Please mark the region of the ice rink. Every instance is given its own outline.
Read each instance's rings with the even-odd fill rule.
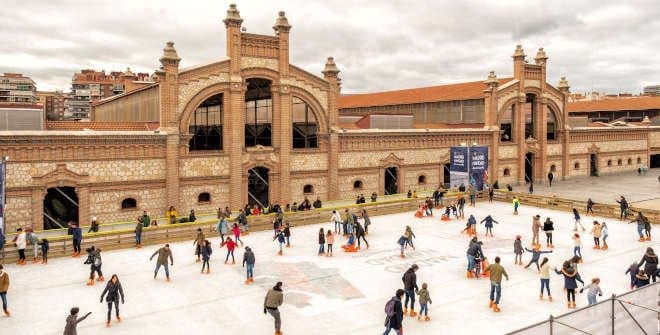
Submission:
[[[511,279],[503,282],[501,313],[494,313],[488,307],[489,280],[465,279],[467,235],[458,233],[464,228],[464,220],[440,221],[439,214],[431,218],[415,219],[412,212],[374,217],[367,237],[371,248],[358,253],[344,253],[340,247],[345,239],[336,237],[334,258],[319,257],[317,239],[319,227],[330,228],[330,223],[292,228],[292,246],[280,257],[270,231],[252,233],[243,239],[256,253],[255,282],[249,286],[244,285],[245,274],[241,264],[243,248],[236,251],[236,265],[223,265],[226,249],[218,249],[219,236],[212,235],[211,275],[200,275],[201,264],[194,261],[192,241],[172,244],[175,265],[171,269],[173,282],[165,283],[163,270],[155,282],[152,277],[155,261],[149,262],[149,257],[159,246],[149,246],[139,250],[117,250],[103,253],[103,270],[107,281],[113,273],[118,274],[126,294],[126,303],[120,306],[124,321],[105,328],[106,304],[98,302],[105,283],[85,286],[90,267],[83,264],[85,257],[52,259],[48,265],[5,266],[12,279],[8,297],[12,318],[0,318],[1,334],[61,335],[70,306],[79,306],[82,314],[91,311],[92,315],[79,325],[79,334],[273,334],[273,319],[261,312],[265,293],[277,281],[284,281],[283,333],[288,335],[331,334],[383,334],[384,304],[402,284],[402,273],[413,263],[419,264],[418,285],[427,282],[433,303],[430,307],[431,322],[422,322],[407,316],[404,321],[405,334],[500,334],[567,312],[562,276],[552,274],[550,286],[555,302],[539,301],[539,277],[536,269],[513,265],[513,241],[516,234],[523,235],[523,246],[530,246],[532,216],[551,217],[555,223],[554,252],[548,255],[552,264],[558,266],[572,255],[572,214],[522,206],[519,216],[513,216],[510,203],[490,203],[481,201],[476,208],[466,207],[466,218],[473,213],[479,221],[489,213],[500,223],[494,227],[494,238],[485,238],[483,225],[478,226],[479,239],[484,240],[484,252],[490,260],[499,255]],[[582,233],[584,262],[578,269],[587,284],[592,277],[600,276],[603,298],[628,290],[629,277],[623,274],[631,262],[640,260],[647,246],[660,246],[656,241],[638,243],[635,225],[602,218],[609,225],[608,251],[592,250],[593,242],[589,232],[593,218],[582,215],[587,233]],[[396,241],[407,225],[411,225],[416,235],[416,251],[408,250],[408,258],[401,259]],[[586,293],[577,296],[578,308],[587,305]],[[522,256],[525,263],[531,258],[528,252]]]

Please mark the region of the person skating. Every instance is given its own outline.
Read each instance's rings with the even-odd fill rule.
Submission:
[[[629,267],[625,273],[630,275],[630,289],[632,290],[635,286],[636,275],[638,274],[639,270],[639,266],[637,262],[633,262]]]
[[[254,276],[255,255],[250,247],[246,247],[243,256],[242,266],[247,268],[246,269],[246,279],[245,284],[248,285],[254,282],[253,276]]]
[[[27,231],[26,238],[30,245],[32,246],[33,250],[33,263],[37,263],[39,262],[38,258],[39,246],[39,239],[38,237],[32,228],[28,228]]]
[[[166,274],[166,279],[169,283],[170,277],[167,259],[169,258],[171,267],[173,264],[173,257],[170,247],[169,249],[169,244],[165,244],[165,246],[157,250],[151,255],[150,260],[152,260],[154,256],[158,255],[156,266],[154,272],[154,279],[156,279],[159,270],[161,266],[163,266]]]
[[[589,215],[589,214],[594,215],[593,209],[594,203],[591,198],[588,198],[586,208],[586,214]]]
[[[346,244],[341,246],[344,251],[347,252],[357,252],[358,250],[356,246],[356,239],[354,234],[353,233],[349,233],[348,239],[346,243]]]
[[[602,222],[601,227],[601,233],[603,245],[602,244],[601,250],[608,250],[607,239],[609,235],[609,230],[606,223],[604,222]]]
[[[489,203],[492,203],[493,201],[494,195],[494,191],[493,187],[490,187],[488,190],[488,199]]]
[[[197,257],[196,262],[200,262],[202,260],[200,259],[202,252],[202,248],[204,247],[205,239],[204,233],[203,233],[201,228],[199,228],[198,227],[196,236],[194,241],[193,242],[193,247],[195,247],[195,254]]]
[[[204,273],[204,269],[206,266],[206,273],[209,274],[210,272],[210,265],[209,263],[210,257],[212,253],[212,249],[210,241],[206,240],[205,240],[201,251],[202,257],[203,263],[202,261],[202,266],[201,273]]]
[[[138,221],[134,230],[135,238],[135,245],[136,249],[138,249],[142,247],[141,243],[141,239],[142,233],[144,226],[144,224],[138,220]]]
[[[325,233],[323,228],[320,228],[318,235],[318,241],[319,247],[318,252],[318,256],[324,256],[325,254],[325,249],[324,251],[325,245]]]
[[[42,254],[42,264],[46,265],[48,262],[49,242],[46,238],[42,239],[40,243]]]
[[[592,229],[591,229],[590,233],[592,234],[594,241],[594,245],[593,249],[600,249],[600,236],[601,238],[602,229],[599,222],[597,221],[593,221]]]
[[[326,248],[327,254],[326,252],[326,257],[332,257],[334,240],[334,234],[333,234],[331,229],[328,229],[326,236],[327,250]]]
[[[334,227],[335,234],[337,234],[341,232],[342,221],[340,216],[338,212],[335,210],[333,210],[332,213],[331,218],[330,220]]]
[[[281,326],[281,318],[279,308],[283,303],[283,297],[282,282],[277,282],[275,286],[267,292],[264,301],[264,314],[270,314],[274,319],[275,335],[282,335]]]
[[[102,272],[102,265],[101,250],[94,247],[96,246],[92,246],[88,248],[87,247],[86,251],[88,255],[84,263],[90,265],[90,275],[88,280],[87,285],[90,286],[94,285],[94,281],[95,273],[98,274],[97,281],[105,281]]]
[[[479,253],[483,254],[483,251],[481,249],[482,242],[477,240],[475,236],[470,242],[469,247],[466,252],[467,257],[468,259],[468,263],[467,278],[475,278],[474,269],[475,269],[476,261],[475,256]]]
[[[640,210],[634,220],[628,222],[629,224],[634,222],[637,223],[637,230],[639,237],[639,242],[645,242],[646,238],[644,234],[644,230],[646,227],[646,222],[649,222],[648,218],[645,217],[641,211]]]
[[[650,280],[648,274],[642,269],[641,268],[635,276],[634,284],[634,288],[640,288],[649,284]]]
[[[278,255],[282,256],[283,254],[283,246],[285,242],[285,238],[284,231],[281,231],[281,230],[277,232],[273,238],[273,241],[277,240],[279,245],[279,248]]]
[[[516,215],[518,215],[518,209],[520,206],[520,202],[516,195],[514,196],[512,200],[512,202],[514,210],[513,214]]]
[[[577,287],[578,280],[584,287],[584,283],[579,274],[576,268],[571,266],[570,262],[566,261],[563,265],[561,271],[556,269],[555,270],[556,273],[564,276],[564,287],[567,293],[567,302],[568,308],[576,308],[575,299],[575,291]]]
[[[600,283],[600,279],[598,278],[593,278],[590,284],[581,288],[579,292],[582,293],[586,289],[588,290],[587,297],[588,301],[588,305],[595,305],[597,301],[597,295],[602,297],[602,291],[599,285]]]
[[[3,312],[6,317],[10,317],[11,314],[8,308],[7,295],[10,283],[10,278],[8,273],[4,269],[3,265],[0,263],[0,299],[2,300],[2,304]]]
[[[121,322],[122,320],[119,313],[119,299],[121,296],[121,303],[124,304],[125,300],[123,289],[117,275],[113,274],[110,280],[103,291],[100,298],[100,302],[103,303],[104,296],[106,297],[106,301],[108,306],[107,316],[106,327],[110,327],[111,323],[111,318],[112,306],[114,303],[115,309],[116,321]]]
[[[414,251],[415,249],[413,242],[413,238],[416,238],[416,236],[412,230],[413,229],[409,226],[406,226],[404,235],[406,236],[406,245],[412,246],[411,247]]]
[[[16,263],[19,265],[24,265],[26,264],[26,260],[25,251],[27,244],[27,238],[25,233],[22,228],[18,228],[17,231],[17,235],[13,238],[13,243],[15,243],[19,258],[18,262]]]
[[[227,248],[227,253],[226,258],[224,263],[227,264],[230,254],[232,258],[232,264],[235,264],[234,251],[237,245],[231,238],[232,237],[227,237],[225,241],[224,240],[220,246],[220,248],[225,246],[226,244]]]
[[[491,217],[491,215],[487,215],[480,223],[485,223],[486,232],[485,236],[488,236],[490,232],[490,237],[493,237],[492,231],[493,225],[493,223],[499,224],[499,222],[498,222]]]
[[[289,248],[291,247],[290,241],[291,235],[291,226],[289,221],[286,221],[283,231],[283,235],[286,241],[286,247]]]
[[[490,301],[489,308],[492,308],[494,312],[500,312],[499,304],[501,296],[501,286],[502,276],[505,276],[507,281],[510,279],[506,271],[500,264],[500,258],[498,255],[495,259],[495,263],[489,265],[485,270],[490,273],[490,288]]]
[[[424,315],[424,320],[429,322],[430,318],[428,315],[428,304],[432,304],[432,300],[431,300],[429,291],[428,290],[428,286],[427,282],[422,284],[422,289],[420,289],[417,293],[419,297],[420,311],[418,316],[418,320],[422,321],[422,315]]]
[[[72,257],[80,257],[81,251],[82,231],[82,230],[77,222],[73,222],[71,226],[72,230],[72,240],[74,251]]]
[[[225,235],[227,235],[229,230],[227,222],[227,218],[224,213],[219,213],[220,218],[219,216],[218,222],[216,226],[216,230],[220,236],[221,237],[221,241],[225,241]]]
[[[532,239],[532,245],[540,245],[539,233],[542,226],[540,220],[540,215],[536,214],[533,218],[532,227],[533,238]]]
[[[645,253],[640,261],[638,265],[641,268],[644,264],[644,271],[652,280],[654,284],[656,281],[658,265],[658,256],[654,252],[653,248],[648,247]]]
[[[400,236],[397,242],[398,245],[399,243],[400,249],[400,256],[401,258],[405,258],[404,250],[407,242],[407,238],[405,234],[404,234]]]
[[[468,236],[476,236],[476,228],[477,222],[475,217],[471,214],[468,219],[466,223],[466,227],[460,233],[467,232]]]
[[[523,246],[522,248],[521,236],[517,235],[513,245],[514,249],[514,254],[515,256],[514,261],[516,265],[522,265],[522,255],[524,251]]]
[[[410,316],[413,317],[418,314],[414,311],[415,299],[415,295],[419,289],[416,282],[416,272],[419,268],[417,264],[412,264],[410,268],[403,274],[402,279],[404,285],[405,301],[403,307],[403,315],[408,315],[408,303],[410,300]]]
[[[459,195],[457,200],[455,204],[453,202],[451,205],[452,210],[456,218],[456,219],[463,218],[464,218],[465,199],[463,195]]]
[[[573,250],[574,256],[578,256],[581,258],[582,258],[581,249],[582,245],[580,235],[577,233],[575,233],[572,238],[574,246],[574,248]]]
[[[573,231],[577,232],[578,230],[578,225],[581,227],[583,232],[586,231],[586,230],[582,224],[581,223],[581,218],[579,213],[577,209],[576,208],[572,208],[572,210],[574,217],[574,227]]]
[[[365,237],[366,233],[366,232],[362,226],[357,220],[355,228],[357,244],[358,244],[357,249],[360,250],[361,248],[361,239],[365,242],[367,250],[369,248],[369,244]]]
[[[618,202],[620,206],[620,221],[622,221],[627,217],[628,203],[624,196],[621,195],[619,200],[616,200],[617,204]]]
[[[77,335],[77,324],[85,320],[88,316],[92,314],[92,312],[88,312],[87,314],[82,317],[78,318],[79,311],[79,307],[73,307],[70,311],[70,315],[66,319],[66,325],[64,330],[63,335]]]
[[[240,242],[240,245],[243,246],[243,242],[244,241],[240,240],[241,230],[237,223],[234,223],[232,230],[235,238],[235,242],[238,243]]]
[[[541,272],[540,271],[540,267],[538,262],[540,258],[540,255],[546,253],[552,253],[552,250],[546,251],[541,251],[539,245],[535,245],[533,249],[531,249],[525,248],[525,250],[531,253],[532,257],[530,261],[524,268],[528,268],[531,264],[535,264],[537,267],[537,271]]]
[[[543,231],[545,232],[546,236],[546,246],[549,248],[554,248],[553,242],[553,238],[554,224],[548,216],[543,224]]]
[[[386,329],[383,335],[388,335],[391,330],[395,330],[397,335],[403,335],[402,325],[404,313],[401,299],[402,300],[405,291],[402,289],[397,289],[394,296],[386,303],[385,308],[386,317],[385,321],[385,325]]]
[[[549,272],[550,270],[550,265],[547,257],[545,256],[541,262],[540,269],[540,277],[541,285],[540,296],[540,300],[543,300],[544,292],[544,287],[547,291],[549,301],[552,302],[552,298],[550,290],[550,284],[549,286],[550,276]]]

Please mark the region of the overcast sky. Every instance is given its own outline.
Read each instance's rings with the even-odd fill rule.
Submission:
[[[544,47],[549,57],[548,81],[556,86],[560,76],[567,76],[573,92],[599,91],[639,93],[644,85],[660,83],[660,6],[657,0],[640,1],[483,1],[420,0],[416,1],[303,0],[269,1],[236,1],[248,33],[273,34],[272,26],[279,10],[285,10],[291,26],[291,63],[320,76],[327,56],[334,56],[342,72],[344,93],[406,88],[485,79],[487,72],[494,69],[499,77],[512,76],[511,56],[516,44],[522,44],[531,63],[538,47]],[[69,89],[73,73],[84,68],[123,70],[129,65],[134,72],[154,72],[165,42],[172,39],[185,67],[225,58],[225,28],[222,20],[231,1],[137,1],[133,0],[93,1],[48,1],[2,0],[4,10],[0,11],[0,72],[20,72],[34,78],[40,90]]]

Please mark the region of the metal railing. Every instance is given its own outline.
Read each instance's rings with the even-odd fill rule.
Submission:
[[[606,334],[611,335],[620,334],[631,335],[642,334],[647,335],[659,333],[660,310],[658,306],[660,302],[660,281],[620,295],[616,295],[592,305],[558,316],[549,315],[549,319],[506,334],[507,335],[565,335],[574,334],[597,335]]]

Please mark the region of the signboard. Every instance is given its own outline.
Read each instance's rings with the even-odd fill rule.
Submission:
[[[469,175],[468,173],[469,169],[469,165],[468,147],[450,147],[450,187],[458,187],[462,184],[467,187],[469,183]]]
[[[488,147],[470,147],[469,150],[469,155],[470,159],[469,163],[470,173],[470,182],[478,191],[483,190],[484,184],[488,179]]]

